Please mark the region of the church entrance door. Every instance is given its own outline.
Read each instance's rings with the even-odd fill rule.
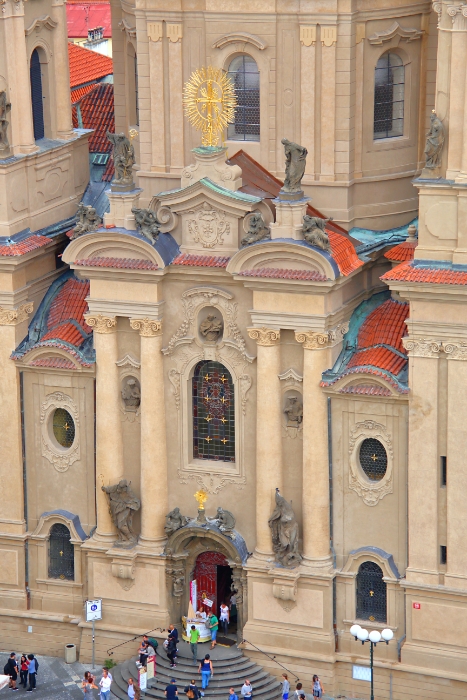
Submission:
[[[207,612],[214,612],[217,617],[219,617],[220,605],[224,602],[229,604],[232,593],[231,589],[232,581],[232,570],[226,558],[222,553],[209,551],[201,553],[197,558],[192,578],[197,580],[197,606],[203,605],[203,609]],[[212,607],[202,603],[206,599],[212,601]],[[229,631],[235,631],[236,625],[231,625]],[[233,624],[237,620],[232,620]]]

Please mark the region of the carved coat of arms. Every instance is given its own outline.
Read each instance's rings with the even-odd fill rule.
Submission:
[[[201,243],[204,248],[211,248],[218,244],[222,245],[224,242],[223,236],[230,233],[230,223],[225,220],[225,213],[214,209],[206,201],[198,210],[194,210],[189,213],[195,216],[187,221],[188,229],[195,242]]]

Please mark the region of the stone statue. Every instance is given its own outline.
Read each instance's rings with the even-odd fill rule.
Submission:
[[[288,402],[284,410],[287,418],[287,427],[299,428],[302,423],[303,419],[303,405],[301,401],[299,401],[297,396],[292,396],[288,398]]]
[[[201,334],[206,340],[211,341],[216,341],[219,337],[222,332],[223,328],[223,323],[218,317],[213,314],[209,314],[205,320],[201,323],[199,329]]]
[[[182,515],[179,508],[177,507],[170,512],[166,515],[165,533],[168,537],[181,528],[187,525],[190,520],[190,518]]]
[[[135,151],[129,139],[122,133],[118,134],[107,132],[107,137],[113,146],[113,155],[115,171],[115,177],[111,185],[124,186],[129,189],[134,187],[132,166],[135,164]]]
[[[152,243],[156,242],[160,232],[159,225],[155,212],[149,209],[143,209],[134,207],[131,212],[134,214],[138,230],[145,237]]]
[[[85,233],[96,231],[102,224],[102,219],[98,216],[94,207],[81,203],[78,205],[77,216],[77,223],[73,231],[72,240]]]
[[[249,227],[248,231],[241,241],[241,246],[246,246],[271,237],[270,228],[265,223],[263,219],[262,214],[258,212],[254,212],[250,217],[249,222]]]
[[[140,500],[135,496],[126,480],[122,479],[118,484],[110,486],[101,486],[102,490],[109,496],[109,512],[118,531],[119,539],[115,546],[128,547],[133,546],[137,541],[137,537],[132,530],[132,522],[133,512],[139,510],[141,506]]]
[[[126,410],[135,412],[140,407],[141,399],[141,393],[139,383],[134,377],[127,378],[121,393],[122,393],[122,397]]]
[[[11,104],[7,100],[6,91],[1,91],[0,94],[0,154],[5,151],[9,151],[10,146],[7,134],[7,130],[9,123],[7,119],[7,115],[11,108]]]
[[[445,132],[443,124],[434,111],[433,111],[430,118],[430,130],[427,135],[425,150],[424,151],[426,159],[426,169],[434,169],[440,166],[442,150],[443,149],[445,138]]]
[[[231,512],[218,507],[216,517],[207,519],[212,523],[217,526],[221,532],[234,539],[235,536],[233,532],[236,522],[235,518]]]
[[[299,145],[284,138],[281,141],[285,148],[286,163],[284,184],[281,191],[287,193],[301,193],[301,182],[304,175],[306,164],[307,149]]]
[[[302,230],[305,241],[314,246],[329,252],[331,249],[328,235],[325,230],[325,224],[333,219],[325,219],[305,215],[303,218],[303,225]]]
[[[179,597],[183,595],[185,582],[185,578],[181,572],[175,572],[173,576],[173,594],[175,597]]]
[[[272,535],[273,550],[275,554],[276,561],[286,567],[293,567],[298,565],[302,558],[298,550],[298,543],[299,537],[298,526],[292,506],[285,498],[281,496],[278,488],[276,488],[275,500],[276,502],[276,507],[268,522],[271,529]]]

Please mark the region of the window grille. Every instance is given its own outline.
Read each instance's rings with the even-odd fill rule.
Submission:
[[[405,69],[401,57],[392,53],[386,53],[378,60],[375,70],[374,122],[374,139],[398,137],[403,135],[404,121],[404,103]]]
[[[49,541],[49,578],[53,578],[65,580],[74,580],[74,548],[70,540],[71,538],[69,530],[65,525],[58,523],[51,526]]]
[[[372,481],[379,481],[385,476],[387,468],[387,454],[383,445],[379,440],[372,438],[366,438],[361,444],[359,452],[359,459],[361,467],[368,478]]]
[[[31,99],[33,119],[34,139],[37,140],[44,138],[45,133],[44,128],[43,99],[42,84],[41,65],[38,51],[35,49],[31,54],[30,70]]]
[[[253,58],[247,55],[242,55],[234,59],[229,66],[228,76],[232,79],[235,89],[237,103],[234,122],[228,126],[227,139],[237,141],[260,141],[260,91],[259,72],[256,63]]]
[[[193,419],[193,457],[199,459],[231,462],[235,462],[235,421],[234,388],[231,376],[227,369],[220,363],[209,361],[201,361],[196,365],[192,381]]]
[[[366,561],[360,565],[356,579],[356,617],[363,620],[376,621],[386,623],[387,619],[386,588],[386,584],[383,580],[383,573],[380,567],[375,563],[370,561]]]
[[[68,448],[72,446],[75,436],[75,425],[72,417],[68,411],[62,408],[58,408],[54,411],[53,418],[53,431],[56,441],[63,447]]]

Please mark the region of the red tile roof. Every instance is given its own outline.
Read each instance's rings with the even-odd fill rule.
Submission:
[[[326,227],[326,231],[328,235],[331,247],[331,253],[339,268],[342,275],[347,276],[364,264],[358,257],[354,247],[349,239],[340,234],[333,232],[330,228]]]
[[[106,83],[97,84],[94,89],[82,98],[79,103],[80,107],[83,128],[95,129],[89,140],[89,151],[92,153],[107,153],[111,151],[112,146],[106,135],[107,131],[115,132],[114,107],[114,85]],[[77,106],[72,106],[72,117],[74,129],[78,127],[78,119]]]
[[[78,347],[80,346],[84,339],[83,335],[80,331],[74,324],[68,322],[57,326],[55,326],[42,337],[40,341],[55,340],[62,340]]]
[[[239,273],[239,275],[247,277],[256,277],[281,279],[300,280],[327,281],[327,277],[317,271],[285,269],[267,268],[260,268],[258,269],[244,270]]]
[[[50,358],[39,358],[31,362],[30,365],[31,366],[62,369],[73,370],[77,369],[75,364],[71,361],[67,360],[63,358],[52,357]]]
[[[71,89],[93,82],[113,73],[113,62],[111,58],[69,42],[68,46],[70,73],[70,85]]]
[[[71,320],[76,321],[89,335],[91,328],[85,323],[84,316],[88,308],[86,298],[89,293],[89,281],[82,281],[71,277],[63,286],[53,300],[50,307],[47,322],[48,333],[41,340],[58,337],[64,341],[63,335],[55,336],[51,335],[52,330]]]
[[[113,179],[115,170],[114,165],[113,157],[111,153],[108,161],[103,175],[102,176],[102,181],[105,182],[111,182]]]
[[[392,392],[387,388],[379,386],[371,385],[354,385],[349,387],[345,387],[339,390],[339,393],[344,394],[369,395],[378,396],[391,396]]]
[[[381,279],[385,281],[400,281],[448,285],[467,285],[467,271],[453,269],[449,267],[437,267],[434,265],[425,264],[421,265],[417,264],[412,261],[408,261],[400,264],[383,275]]]
[[[73,38],[87,38],[88,34],[88,29],[94,29],[100,26],[104,27],[104,38],[111,38],[112,33],[111,28],[111,15],[110,2],[107,0],[101,1],[91,0],[88,2],[69,0],[66,5],[67,17],[68,37]]]
[[[34,234],[17,243],[13,243],[9,245],[0,245],[0,256],[7,257],[11,257],[20,256],[51,243],[51,239],[44,236]]]
[[[95,82],[93,83],[76,89],[71,91],[71,101],[73,105],[83,97],[90,92],[95,89],[95,88],[99,83]]]
[[[114,258],[98,257],[75,260],[74,265],[86,267],[100,267],[105,268],[128,269],[157,270],[158,266],[157,264],[148,260],[142,259]]]
[[[402,337],[406,334],[406,328],[405,321],[409,313],[409,304],[398,302],[392,299],[389,299],[372,311],[362,324],[358,334],[358,349],[367,348],[376,345],[382,344],[391,346],[403,353]]]
[[[405,241],[392,248],[383,255],[387,258],[392,261],[398,261],[400,262],[412,260],[414,259],[414,251],[418,244],[418,241]]]
[[[172,264],[177,265],[200,267],[218,267],[225,268],[231,258],[228,257],[197,255],[182,253],[175,258]]]
[[[407,361],[406,357],[402,357],[388,348],[384,347],[373,347],[358,351],[353,354],[347,366],[349,368],[371,365],[390,372],[395,375],[399,374]]]

